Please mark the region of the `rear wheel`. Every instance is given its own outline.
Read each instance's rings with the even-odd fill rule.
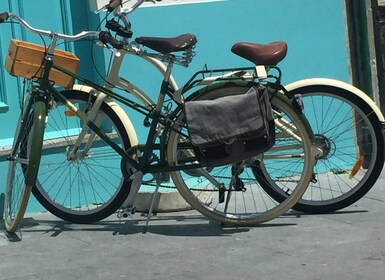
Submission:
[[[384,162],[384,149],[383,126],[371,107],[363,100],[347,90],[330,86],[317,85],[299,88],[291,93],[296,94],[301,94],[304,105],[304,112],[314,134],[314,144],[320,151],[314,169],[314,178],[303,196],[293,208],[297,210],[312,213],[327,213],[344,208],[354,203],[364,196],[376,182],[382,170]],[[266,186],[266,191],[273,197],[279,201],[283,201],[287,196],[284,190],[276,180],[269,178],[267,169],[262,168],[265,174],[265,179],[271,183]]]
[[[280,98],[286,97],[274,97],[272,101],[276,126],[276,142],[272,149],[257,157],[239,163],[211,168],[171,172],[172,178],[180,193],[191,206],[206,216],[223,223],[237,225],[253,225],[268,221],[284,213],[293,206],[302,195],[306,188],[311,177],[314,162],[311,153],[311,142],[310,137],[299,116],[289,103]],[[277,180],[284,176],[287,180],[286,189],[290,196],[278,204],[261,186],[258,179],[261,162],[269,173],[270,177]],[[186,154],[194,152],[177,144],[189,141],[179,133],[172,130],[168,141],[167,157],[170,165],[183,165]],[[216,89],[201,95],[198,99],[216,99],[226,96],[245,93],[249,88],[245,86],[234,86]],[[175,123],[174,129],[188,135],[182,112]],[[231,182],[235,170],[239,171],[239,175]]]

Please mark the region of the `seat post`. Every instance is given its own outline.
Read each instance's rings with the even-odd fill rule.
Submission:
[[[168,61],[167,67],[166,71],[164,75],[164,82],[167,82],[168,83],[170,78],[174,63],[174,61],[171,57]]]
[[[169,87],[169,80],[171,75],[173,64],[173,60],[171,56],[168,60],[167,68],[161,86],[160,91],[156,105],[154,109],[150,113],[152,120],[146,143],[146,147],[150,147],[151,150],[155,140],[156,132],[159,126],[158,125],[166,94],[168,93]],[[151,151],[149,152],[145,151],[142,158],[142,164],[145,165],[149,163],[150,154],[152,155]]]
[[[172,70],[174,62],[171,56],[168,60],[167,68],[166,69],[161,87],[160,94],[158,98],[156,108],[156,112],[161,112],[163,105],[165,97],[169,88],[169,82],[171,75]]]

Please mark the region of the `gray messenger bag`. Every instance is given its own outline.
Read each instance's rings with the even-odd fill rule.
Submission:
[[[211,167],[234,163],[245,160],[260,154],[271,148],[275,142],[275,129],[272,109],[267,90],[263,85],[252,87],[244,94],[240,95],[232,95],[212,100],[202,100],[185,102],[184,111],[191,141],[197,158],[202,166],[206,166]]]

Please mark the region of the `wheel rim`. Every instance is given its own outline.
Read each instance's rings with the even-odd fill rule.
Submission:
[[[86,141],[83,142],[75,153],[71,153],[74,144],[80,131],[82,124],[77,117],[73,117],[62,104],[58,103],[49,116],[44,144],[46,148],[42,150],[41,169],[38,175],[38,179],[34,193],[37,198],[47,209],[60,218],[75,222],[94,222],[110,214],[118,208],[128,194],[129,190],[128,182],[123,179],[121,168],[121,157],[110,147],[104,144],[100,138],[96,137],[92,147],[85,153]],[[129,147],[128,137],[120,135],[115,126],[104,113],[102,125],[118,145]],[[79,110],[87,111],[88,96],[82,97],[80,93],[67,96]],[[85,140],[92,136],[88,130]]]
[[[383,161],[379,159],[377,135],[369,119],[358,105],[345,98],[344,94],[349,97],[349,93],[343,92],[338,95],[333,92],[320,92],[311,91],[302,93],[302,100],[304,104],[304,112],[310,123],[315,136],[315,145],[322,152],[318,155],[314,170],[315,176],[303,196],[298,202],[295,209],[308,212],[328,212],[337,210],[352,204],[364,195],[370,189],[376,178],[373,174],[378,172],[376,165],[383,165]],[[276,185],[274,191],[282,197],[286,195]],[[350,173],[354,166],[359,167],[357,173]],[[367,137],[365,141],[357,140],[363,135]],[[361,156],[364,150],[366,150],[363,163]]]
[[[295,182],[295,186],[302,185],[298,188],[292,188],[293,191],[290,197],[293,201],[287,200],[281,204],[272,199],[259,185],[255,178],[256,174],[253,169],[258,168],[255,160],[249,160],[245,166],[245,170],[241,173],[240,178],[247,191],[234,191],[231,198],[232,204],[228,204],[226,209],[225,203],[219,203],[219,193],[217,188],[212,184],[205,185],[205,182],[197,177],[186,176],[183,172],[173,172],[171,175],[181,194],[192,206],[205,215],[222,222],[241,225],[251,225],[270,220],[285,212],[298,200],[305,189],[310,178],[307,172],[298,171],[299,175]],[[231,177],[230,166],[223,166],[211,169],[210,174],[219,180],[219,177],[227,187]],[[172,147],[170,144],[168,150],[170,159],[169,164],[181,157],[175,154],[178,139],[170,139],[170,143],[173,142]],[[310,162],[310,144],[301,148],[304,155],[308,155],[305,162]],[[229,94],[234,94],[240,90],[237,88],[229,91]],[[201,192],[198,187],[194,187],[200,183]],[[292,164],[299,168],[300,164]],[[213,195],[203,196],[208,193]],[[297,117],[290,116],[294,119]],[[193,179],[194,183],[190,183]],[[278,103],[282,106],[282,103]]]

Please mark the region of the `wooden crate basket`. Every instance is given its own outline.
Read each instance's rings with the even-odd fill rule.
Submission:
[[[13,76],[29,78],[36,77],[40,77],[42,73],[42,64],[44,57],[45,47],[40,45],[33,44],[28,42],[11,39],[4,67]],[[72,72],[76,72],[78,68],[80,61],[75,55],[69,52],[60,50],[55,50],[54,63]],[[57,85],[67,88],[72,88],[74,82],[73,78],[55,69],[51,69],[49,79]]]

